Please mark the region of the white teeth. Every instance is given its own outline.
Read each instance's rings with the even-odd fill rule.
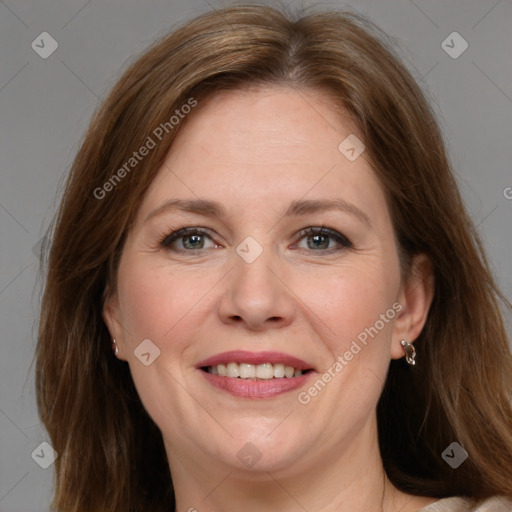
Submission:
[[[280,363],[273,364],[267,363],[256,365],[245,363],[239,363],[231,362],[226,365],[222,364],[216,365],[208,368],[208,373],[225,377],[248,379],[256,379],[269,380],[273,378],[289,378],[301,376],[304,372],[300,369],[296,369],[291,366],[286,366]]]
[[[227,377],[239,377],[239,366],[238,364],[233,362],[234,363],[228,363],[227,368]]]
[[[261,364],[256,367],[256,377],[262,379],[272,379],[274,376],[274,372],[273,365],[269,363],[263,363],[265,364]]]
[[[251,378],[255,378],[256,376],[256,370],[255,366],[251,364],[241,363],[239,365],[240,374],[240,378],[245,379]]]
[[[278,363],[272,366],[274,366],[274,377],[277,378],[283,378],[285,375],[285,368],[283,364]]]

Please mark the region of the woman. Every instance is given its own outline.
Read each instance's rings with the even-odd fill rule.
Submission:
[[[37,350],[37,392],[40,414],[57,452],[54,508],[58,511],[165,511],[276,510],[413,512],[511,510],[512,491],[512,360],[499,310],[500,302],[510,307],[494,283],[474,227],[462,204],[435,119],[420,89],[374,26],[353,14],[329,12],[294,19],[271,7],[247,6],[216,10],[192,21],[153,46],[125,72],[93,120],[72,168],[53,231]]]

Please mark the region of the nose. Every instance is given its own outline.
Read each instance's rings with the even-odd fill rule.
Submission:
[[[296,310],[296,306],[293,293],[286,283],[286,276],[283,270],[272,261],[268,251],[264,251],[262,255],[250,264],[237,256],[235,263],[235,268],[229,273],[226,288],[221,298],[218,313],[223,323],[235,325],[242,325],[246,328],[255,331],[264,331],[270,328],[281,328],[292,324]]]

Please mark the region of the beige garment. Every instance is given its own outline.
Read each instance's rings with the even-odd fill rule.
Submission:
[[[500,496],[495,496],[495,497],[479,501],[476,505],[469,499],[456,497],[441,499],[419,510],[418,512],[512,512],[512,501]]]

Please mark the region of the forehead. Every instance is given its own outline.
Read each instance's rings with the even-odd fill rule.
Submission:
[[[231,162],[243,158],[246,164],[274,166],[294,160],[300,161],[303,156],[311,157],[313,147],[337,149],[339,137],[346,133],[352,133],[356,130],[349,118],[340,116],[332,99],[324,92],[313,90],[301,90],[284,87],[261,87],[244,90],[226,91],[220,92],[199,105],[189,117],[174,142],[172,152],[175,158],[184,147],[192,145],[220,160]]]
[[[285,88],[261,88],[241,91],[228,91],[217,94],[197,106],[182,125],[163,165],[147,192],[141,206],[139,217],[144,216],[153,208],[170,197],[203,198],[217,200],[238,211],[267,208],[304,197],[334,199],[341,197],[345,200],[356,202],[377,214],[384,200],[380,186],[372,171],[364,153],[354,161],[350,161],[339,149],[339,144],[351,135],[358,135],[354,125],[348,117],[342,115],[330,97],[320,91]]]

